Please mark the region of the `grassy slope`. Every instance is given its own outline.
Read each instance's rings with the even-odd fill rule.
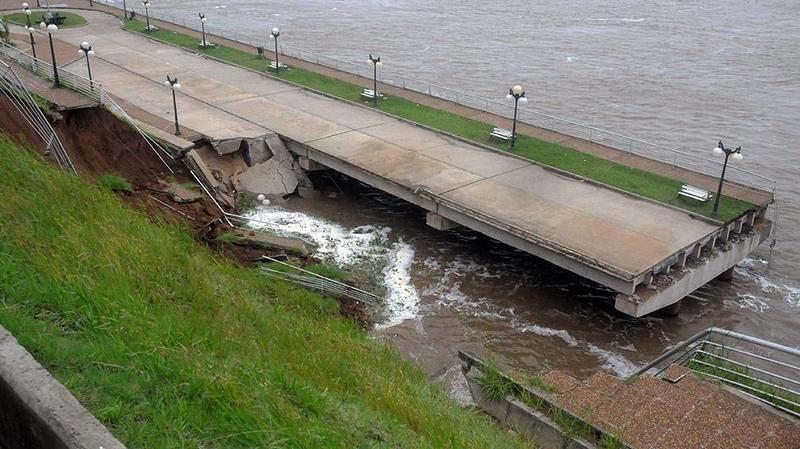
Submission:
[[[0,188],[6,192],[0,206],[0,321],[105,424],[130,448],[375,447],[523,447],[522,443],[484,418],[459,408],[434,387],[428,386],[424,375],[390,349],[368,339],[353,323],[334,314],[336,304],[309,291],[292,288],[215,258],[179,227],[169,224],[154,225],[144,216],[122,205],[113,195],[48,166],[40,158],[0,140]]]
[[[701,203],[677,196],[682,182],[641,170],[631,168],[570,148],[540,140],[530,136],[520,136],[514,149],[510,150],[510,145],[488,140],[492,125],[419,104],[396,96],[392,96],[378,103],[380,110],[444,131],[506,151],[640,195],[702,215],[711,217],[712,202]],[[240,50],[221,46],[213,49],[200,49],[198,38],[167,30],[144,33],[146,27],[143,21],[125,21],[126,28],[166,42],[207,54],[254,70],[265,71],[270,61]],[[335,96],[353,101],[361,101],[362,87],[300,68],[280,72],[279,77]],[[725,221],[739,216],[754,205],[729,197],[722,197],[718,219]]]
[[[58,11],[54,9],[53,12],[57,12],[66,18],[64,21],[58,28],[70,28],[85,25],[87,22],[85,18],[77,14],[63,11]],[[7,15],[2,18],[7,22],[22,26],[25,26],[27,23],[25,14],[20,12]],[[34,12],[30,15],[32,26],[37,27],[42,20],[44,12]]]

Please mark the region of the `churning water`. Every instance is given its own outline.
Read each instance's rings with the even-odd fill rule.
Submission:
[[[386,288],[391,312],[377,332],[426,369],[435,378],[449,377],[457,349],[494,354],[502,362],[524,372],[559,368],[580,376],[601,368],[621,375],[653,358],[664,348],[710,325],[721,326],[797,346],[800,305],[800,188],[797,181],[800,168],[800,1],[681,1],[644,2],[629,0],[456,1],[392,0],[267,0],[193,1],[161,0],[156,8],[191,21],[204,11],[212,23],[241,33],[264,34],[273,26],[280,26],[283,43],[359,64],[370,53],[381,55],[388,71],[500,100],[511,83],[523,84],[531,101],[526,107],[706,156],[718,140],[744,149],[746,168],[776,179],[779,194],[777,244],[773,251],[765,247],[739,265],[734,283],[711,283],[691,295],[678,319],[631,319],[614,313],[610,293],[557,268],[468,232],[441,233],[425,228],[423,215],[415,208],[364,187],[354,187],[335,199],[293,200],[282,207],[258,212],[262,219],[274,221],[276,229],[309,238],[319,245],[321,255],[346,265],[359,258],[372,261]],[[375,250],[374,240],[386,240]]]

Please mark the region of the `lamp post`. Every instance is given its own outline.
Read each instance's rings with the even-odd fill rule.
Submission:
[[[719,141],[717,146],[713,151],[714,154],[719,156],[724,154],[725,158],[719,184],[712,212],[712,216],[716,216],[718,212],[718,208],[725,175],[729,157],[733,156],[733,159],[739,161],[743,159],[742,150],[741,146],[734,149],[724,147],[723,141]]]
[[[146,30],[148,33],[152,31],[149,19],[149,11],[150,1],[148,0],[143,0],[143,2],[142,3],[145,9],[146,15]]]
[[[94,0],[89,0],[90,6],[91,7],[93,7],[94,6],[93,1]]]
[[[277,27],[273,27],[270,34],[270,38],[274,40],[275,44],[275,71],[278,75],[280,68],[279,62],[278,45],[278,39],[280,35],[280,31]]]
[[[85,57],[87,65],[87,70],[90,83],[90,87],[93,91],[93,81],[90,63],[90,56],[94,56],[95,52],[93,50],[91,45],[88,42],[84,41],[79,45],[79,54],[81,54]]]
[[[205,48],[207,47],[207,43],[206,39],[205,30],[204,26],[207,21],[207,19],[203,13],[199,13],[199,19],[201,23],[202,37],[202,47]]]
[[[506,96],[507,99],[514,99],[514,110],[512,126],[511,147],[512,149],[514,147],[516,139],[516,127],[518,111],[518,105],[520,102],[524,104],[528,101],[526,97],[524,89],[519,85],[515,85],[509,89],[509,92]]]
[[[57,64],[54,48],[52,33],[58,31],[58,26],[54,23],[45,23],[51,19],[48,19],[46,15],[44,19],[40,24],[40,29],[44,31],[46,30],[48,34],[49,41],[51,53],[53,72],[54,79],[54,83],[55,87],[60,87],[60,83]]]
[[[125,19],[128,19],[128,15],[126,3],[126,0],[123,0],[123,14]]]
[[[378,102],[377,79],[377,69],[384,67],[380,57],[374,58],[370,53],[369,58],[369,62],[373,64],[373,106],[377,107]]]
[[[35,41],[34,36],[34,29],[31,25],[30,17],[32,13],[31,9],[29,7],[28,3],[23,3],[23,11],[26,16],[26,25],[27,23],[26,29],[29,33],[30,41],[32,52],[33,58],[35,59],[37,58],[36,53]]]
[[[172,93],[173,105],[174,109],[175,131],[175,135],[180,135],[181,133],[178,120],[177,108],[176,97],[176,90],[182,87],[178,81],[177,77],[171,78],[168,74],[166,82],[165,80],[165,85],[170,86]]]

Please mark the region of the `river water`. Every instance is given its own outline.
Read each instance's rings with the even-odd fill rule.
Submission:
[[[800,1],[719,1],[545,0],[534,2],[499,0],[493,2],[400,0],[267,0],[195,1],[159,0],[153,9],[193,21],[203,11],[211,24],[251,35],[279,26],[284,44],[359,63],[370,53],[381,55],[388,71],[500,100],[513,82],[524,86],[531,101],[526,107],[709,157],[716,140],[744,148],[744,167],[778,180],[777,246],[771,251],[766,245],[737,268],[734,283],[713,282],[691,295],[677,319],[631,319],[614,312],[610,292],[539,260],[470,232],[438,232],[425,227],[423,212],[364,186],[350,185],[343,192],[323,182],[327,193],[315,200],[298,199],[254,212],[280,232],[304,236],[321,246],[322,255],[347,266],[367,267],[385,290],[390,305],[388,318],[374,330],[376,337],[390,341],[434,377],[452,382],[457,349],[492,355],[511,369],[527,372],[561,369],[580,377],[599,369],[623,375],[656,356],[666,347],[706,327],[719,326],[798,346],[800,317],[800,190],[798,186],[800,126]],[[455,384],[454,395],[464,395]]]

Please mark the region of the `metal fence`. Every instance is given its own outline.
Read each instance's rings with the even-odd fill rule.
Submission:
[[[318,290],[325,295],[342,296],[354,300],[366,305],[373,307],[377,306],[380,302],[380,298],[373,294],[349,285],[304,269],[268,256],[262,256],[262,260],[277,264],[281,268],[274,268],[267,266],[260,267],[261,272],[271,277],[289,282],[311,289]]]
[[[699,156],[677,149],[649,142],[568,119],[558,117],[526,107],[518,112],[519,121],[540,128],[603,145],[675,166],[717,177],[722,169],[722,161]],[[415,79],[387,70],[378,73],[382,83],[414,91],[467,106],[485,112],[509,118],[513,109],[509,104],[425,81]],[[372,78],[372,66],[334,58],[312,50],[300,49],[281,44],[278,48],[281,54],[368,78]],[[270,46],[266,30],[262,33],[234,31],[227,30],[212,23],[205,23],[206,33],[257,47],[263,47],[269,52]],[[726,174],[728,180],[775,193],[776,181],[746,169],[729,165]],[[189,29],[200,31],[200,21],[196,19],[189,20],[150,8],[149,13],[151,18],[176,24]],[[144,9],[141,5],[129,3],[128,10],[144,16]],[[120,8],[120,1],[101,0],[97,2]]]
[[[87,79],[64,68],[58,68],[59,82],[61,86],[77,92],[102,104],[111,112],[136,130],[170,173],[174,172],[162,155],[172,159],[168,151],[157,141],[142,129],[134,119],[128,115],[125,111],[102,86],[100,82]],[[52,65],[5,43],[0,41],[0,55],[4,56],[37,75],[54,82],[54,73]]]
[[[73,163],[55,131],[49,121],[40,108],[34,96],[30,93],[25,84],[18,76],[11,66],[0,60],[0,89],[11,104],[42,140],[45,145],[46,151],[50,152],[62,169],[77,173]]]
[[[746,395],[766,403],[793,416],[800,418],[800,349],[789,347],[747,335],[719,328],[708,328],[666,352],[636,372],[631,377],[637,376],[649,371],[657,376],[663,373],[670,365],[677,364],[685,366],[702,376],[717,380],[739,390]]]

